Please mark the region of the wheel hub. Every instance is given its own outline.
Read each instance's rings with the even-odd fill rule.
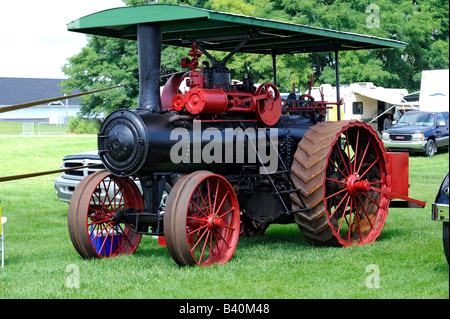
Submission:
[[[369,181],[365,180],[359,180],[359,175],[355,174],[353,175],[352,175],[347,178],[346,187],[349,195],[353,197],[355,197],[356,196],[358,192],[362,192],[367,193],[370,189],[370,185]]]
[[[111,219],[108,213],[102,213],[96,212],[92,214],[91,213],[90,217],[93,222],[98,222],[96,223],[108,221]]]
[[[208,228],[211,229],[219,228],[224,226],[224,220],[221,218],[216,217],[215,215],[212,215],[208,217],[207,222]]]

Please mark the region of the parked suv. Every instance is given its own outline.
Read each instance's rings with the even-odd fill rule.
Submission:
[[[402,115],[398,122],[391,128],[382,132],[382,139],[385,148],[389,151],[418,152],[424,153],[427,157],[433,157],[439,147],[448,147],[449,143],[449,112],[433,112],[409,111]]]

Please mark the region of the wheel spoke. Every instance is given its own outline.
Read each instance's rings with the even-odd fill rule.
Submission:
[[[206,180],[207,190],[207,194],[209,206],[208,206],[210,210],[210,213],[215,211],[211,210],[212,209],[211,198],[210,183],[210,179],[208,179]]]
[[[349,214],[348,231],[348,242],[346,243],[350,244],[351,232],[352,216],[352,209],[353,199],[354,198],[350,197],[351,201],[350,199],[350,210]]]
[[[379,158],[377,158],[366,170],[363,174],[360,175],[360,179],[376,164],[378,162]]]
[[[335,146],[338,151],[341,158],[342,163],[344,166],[347,172],[347,175],[346,175],[341,172],[341,173],[344,177],[349,175],[351,174],[345,162],[347,161],[345,160],[341,151],[340,145],[335,144]]]
[[[127,200],[126,202],[125,200],[123,204],[119,206],[117,210],[120,210],[126,207],[132,207],[130,203],[131,201],[132,200]]]
[[[198,233],[201,229],[207,228],[208,225],[206,224],[204,225],[199,227],[195,229],[194,229],[187,233],[188,236],[194,234],[194,233]]]
[[[346,182],[338,181],[340,180],[333,179],[326,177],[326,180],[341,184],[346,185]]]
[[[111,224],[110,220],[103,228],[99,229],[101,233],[105,230],[107,229],[107,227],[111,225]]]
[[[350,148],[349,144],[348,131],[345,131],[346,141],[347,150],[347,154],[349,161],[350,174],[353,174],[352,169],[351,161],[350,156]]]
[[[345,218],[345,212],[348,206],[348,201],[349,203],[350,195],[347,199],[347,200],[344,211],[343,216],[342,218],[341,216],[341,219],[339,227],[337,231],[338,235],[340,232],[340,228],[341,230],[342,223]]]
[[[97,194],[97,192],[94,192],[93,195],[95,195],[97,198],[99,202],[99,204],[98,205],[106,208],[107,206],[104,201],[100,198],[101,194]]]
[[[120,189],[119,187],[116,193],[115,189],[117,185],[114,182],[114,193],[113,197],[114,199],[113,210],[116,211],[117,211],[117,194],[118,196],[120,192],[120,196],[118,204],[120,205],[120,204],[122,200],[123,194]]]
[[[380,208],[380,205],[377,203],[370,197],[365,193],[360,193],[362,194],[373,203]]]
[[[233,231],[237,228],[228,225],[224,225],[221,227],[231,229]]]
[[[373,228],[373,226],[369,217],[369,215],[366,210],[364,204],[362,202],[360,197],[359,196],[358,194],[357,197],[361,205],[361,206],[363,209],[365,215],[370,224],[371,228]]]
[[[208,222],[204,219],[206,218],[202,218],[191,216],[187,216],[186,218],[190,220],[194,220],[202,222]]]
[[[215,194],[214,199],[214,203],[212,208],[212,212],[215,212],[216,203],[218,195],[218,192],[220,184],[220,180],[218,180],[216,186]]]
[[[112,200],[111,199],[109,196],[109,188],[111,184],[111,179],[109,179],[109,182],[107,187],[104,180],[103,179],[101,183],[103,184],[105,193],[105,203],[106,201],[107,199],[108,205],[106,206],[111,207]]]
[[[335,209],[331,215],[330,214],[330,219],[338,209],[347,196],[349,196],[348,192],[347,194],[344,195],[344,196],[339,203],[335,208]]]
[[[217,232],[217,235],[219,235],[220,239],[224,242],[228,249],[232,248],[231,247],[229,243],[227,241],[222,235],[220,232]]]
[[[360,163],[357,171],[356,174],[359,174],[361,168],[363,163],[364,163],[366,154],[367,154],[367,151],[370,145],[370,143],[367,143],[367,144],[362,157],[360,161]]]
[[[132,243],[129,238],[129,237],[125,232],[121,225],[118,225],[118,234],[122,235],[122,239],[123,238],[127,241],[130,246],[132,245]],[[120,233],[119,231],[120,229]]]
[[[205,229],[202,233],[201,236],[199,236],[195,244],[191,249],[191,252],[194,254],[195,249],[200,242],[204,235],[208,233],[209,231],[206,227]]]
[[[355,204],[355,216],[356,214],[358,228],[360,240],[361,241],[363,240],[361,232],[360,218],[357,206],[356,197],[353,200],[355,201],[354,206]]]
[[[199,193],[200,198],[203,203],[205,209],[205,213],[207,217],[210,213],[208,207],[202,194],[201,191],[200,187],[202,185],[199,185],[199,187],[197,189],[198,195]]]
[[[219,242],[216,235],[216,232],[213,232],[214,240],[215,241],[214,245],[217,249],[217,254],[219,258],[219,260],[222,260],[221,251],[221,250],[218,243]]]
[[[219,218],[223,218],[223,217],[231,212],[232,212],[236,209],[233,207],[232,207],[227,211],[225,212],[221,215],[217,217]]]
[[[209,216],[204,212],[203,211],[196,203],[195,203],[191,200],[190,199],[190,203],[194,206],[195,206],[196,209],[207,218]]]
[[[208,236],[210,235],[211,231],[208,230],[207,233],[205,240],[205,243],[203,244],[203,248],[202,248],[200,256],[199,261],[201,264],[203,257],[204,253],[208,240]]]
[[[109,255],[111,255],[113,251],[113,246],[115,251],[116,246],[115,248],[114,240],[115,236],[114,233],[115,232],[114,228],[110,227],[107,234],[107,237],[110,237],[111,245],[110,243]]]
[[[345,191],[347,191],[347,189],[345,188],[341,190],[331,195],[330,195],[324,199],[326,200],[331,199],[329,198],[334,197],[339,194]]]
[[[218,215],[217,214],[220,210],[223,204],[229,193],[228,190],[222,199],[221,204],[220,202],[219,206],[215,212],[213,212],[214,215]]]
[[[355,144],[354,155],[354,165],[353,172],[356,172],[357,152],[358,152],[359,144],[359,139],[360,131],[358,128],[357,132],[356,145]]]
[[[334,167],[335,167],[344,178],[346,178],[347,175],[344,174],[336,164],[333,159],[331,162]],[[344,166],[347,170],[347,168],[344,163]]]

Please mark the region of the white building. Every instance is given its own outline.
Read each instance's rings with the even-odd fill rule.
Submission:
[[[4,77],[0,77],[0,107],[8,106],[17,104],[64,96],[60,84],[62,79],[23,78]],[[75,116],[80,111],[81,103],[80,99],[76,98],[69,99],[19,110],[2,113],[0,113],[0,121],[29,122],[37,123],[42,122],[53,124],[63,124],[71,117]]]

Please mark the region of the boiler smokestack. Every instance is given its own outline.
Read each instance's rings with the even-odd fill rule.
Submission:
[[[160,95],[160,77],[161,55],[161,49],[162,35],[160,23],[153,23],[151,24],[138,24],[137,27],[138,52],[139,66],[139,83],[140,87],[139,94],[139,99],[137,109],[144,109],[154,112],[158,112],[162,111],[162,107]]]

